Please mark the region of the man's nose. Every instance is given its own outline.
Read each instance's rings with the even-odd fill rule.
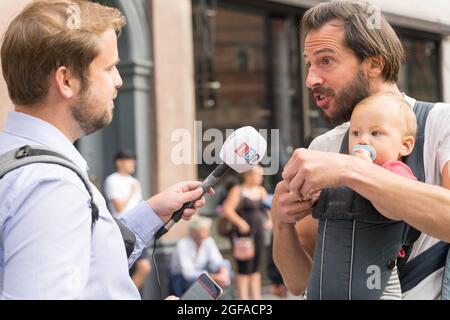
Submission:
[[[119,72],[116,67],[116,73],[114,79],[114,85],[116,89],[118,89],[122,87],[123,85],[123,81],[121,76]]]
[[[322,86],[323,84],[323,78],[319,75],[317,71],[316,71],[311,67],[308,71],[306,79],[306,86],[311,89],[312,89],[318,86]]]

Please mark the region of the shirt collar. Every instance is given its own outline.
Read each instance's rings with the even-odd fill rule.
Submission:
[[[86,161],[75,147],[61,131],[51,124],[41,119],[19,112],[11,111],[8,115],[5,127],[4,132],[13,135],[26,139],[33,143],[46,146],[54,149],[65,156],[76,164],[81,169],[87,172],[88,168]]]

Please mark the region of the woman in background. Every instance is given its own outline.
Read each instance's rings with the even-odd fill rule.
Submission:
[[[257,300],[261,298],[261,274],[259,270],[261,255],[264,248],[264,228],[271,228],[271,222],[267,210],[264,206],[263,201],[268,195],[266,189],[262,186],[263,178],[263,170],[261,166],[256,166],[251,170],[243,174],[243,182],[233,187],[230,191],[224,203],[224,213],[226,218],[233,224],[232,241],[232,245],[235,246],[235,239],[239,237],[246,237],[250,236],[253,240],[254,246],[254,256],[248,260],[242,260],[236,259],[238,271],[237,270],[236,284],[239,300],[246,300],[250,299]]]

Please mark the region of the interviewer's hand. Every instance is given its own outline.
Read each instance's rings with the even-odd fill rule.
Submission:
[[[185,203],[196,200],[194,208],[184,210],[182,218],[185,220],[189,220],[196,213],[197,209],[203,207],[206,203],[204,198],[199,199],[202,194],[202,188],[200,188],[200,182],[196,181],[184,181],[176,184],[156,195],[152,197],[147,201],[150,206],[160,217],[165,222],[167,222],[175,211],[181,208]],[[214,190],[210,189],[207,194],[214,194]]]

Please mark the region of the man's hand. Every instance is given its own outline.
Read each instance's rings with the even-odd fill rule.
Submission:
[[[340,154],[301,149],[297,149],[293,154],[291,158],[285,167],[282,175],[290,190],[299,200],[311,200],[321,190],[325,188],[343,185],[342,181],[344,173],[352,166],[354,161],[360,161],[355,157]]]
[[[197,209],[203,207],[206,202],[204,198],[199,199],[202,194],[202,189],[200,186],[200,182],[194,181],[179,182],[158,194],[152,197],[147,201],[150,206],[160,217],[165,222],[167,222],[175,211],[181,208],[185,203],[196,200],[195,203],[194,208],[184,210],[182,218],[185,220],[189,220],[196,213]],[[214,194],[214,190],[210,189],[207,194]]]
[[[294,224],[302,219],[307,215],[311,214],[311,209],[314,203],[314,200],[308,201],[300,201],[298,197],[291,192],[288,185],[285,181],[280,181],[277,185],[275,189],[275,193],[272,201],[272,205],[271,214],[274,225],[278,223],[283,223]],[[315,197],[317,200],[318,194]]]

